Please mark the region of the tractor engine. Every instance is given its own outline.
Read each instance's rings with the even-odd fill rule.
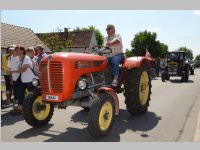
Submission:
[[[39,67],[40,73],[40,83],[42,91],[42,100],[46,102],[55,103],[65,102],[70,100],[75,99],[86,97],[89,95],[89,91],[85,89],[93,89],[102,85],[106,82],[105,80],[104,71],[107,67],[108,63],[107,59],[103,56],[87,54],[71,53],[63,52],[58,52],[60,53],[55,53],[51,55],[46,56],[41,62]]]

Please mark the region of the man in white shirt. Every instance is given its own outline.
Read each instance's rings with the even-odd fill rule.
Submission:
[[[111,24],[109,24],[106,29],[107,33],[108,36],[104,38],[104,43],[103,45],[112,49],[112,53],[107,55],[109,63],[111,64],[113,70],[113,74],[114,78],[111,84],[114,88],[115,87],[118,85],[118,79],[119,73],[120,67],[119,69],[119,64],[123,62],[125,58],[124,57],[123,50],[122,39],[120,35],[115,33],[115,26]]]

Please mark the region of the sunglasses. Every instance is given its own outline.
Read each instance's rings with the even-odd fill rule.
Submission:
[[[112,30],[111,29],[111,28],[107,28],[106,31]]]

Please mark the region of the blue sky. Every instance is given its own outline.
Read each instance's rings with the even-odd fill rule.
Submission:
[[[164,43],[168,45],[170,51],[174,50],[181,46],[185,46],[193,50],[194,57],[195,56],[200,53],[200,11],[188,10],[2,10],[1,13],[1,18],[2,22],[20,26],[30,28],[36,33],[43,32],[50,32],[56,29],[57,27],[62,28],[67,27],[71,30],[77,27],[81,27],[94,26],[102,32],[105,37],[106,34],[105,29],[107,24],[114,24],[116,27],[116,32],[122,36],[124,48],[130,48],[130,43],[136,33],[146,30],[157,32],[157,39]]]

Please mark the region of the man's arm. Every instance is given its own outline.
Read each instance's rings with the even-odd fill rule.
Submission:
[[[112,41],[108,42],[107,42],[106,46],[109,46],[107,47],[120,43],[122,43],[122,40],[120,35],[118,34],[116,34],[116,36]]]
[[[107,42],[106,46],[109,47],[116,44],[117,44],[121,42],[117,39],[115,39],[109,42]]]

